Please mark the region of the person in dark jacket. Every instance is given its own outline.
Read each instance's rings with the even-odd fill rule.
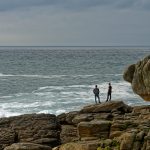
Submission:
[[[106,102],[109,101],[111,101],[111,97],[112,89],[111,83],[109,83],[107,95],[107,99]]]
[[[95,102],[97,105],[97,100],[96,100],[98,97],[98,102],[101,103],[100,100],[99,94],[100,92],[98,87],[97,86],[96,84],[95,87],[93,90],[93,92],[95,96]]]

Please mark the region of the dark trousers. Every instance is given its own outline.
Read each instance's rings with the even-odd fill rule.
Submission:
[[[106,101],[108,101],[108,100],[111,101],[111,92],[108,92],[107,95],[107,100]]]
[[[101,103],[100,100],[99,94],[95,94],[95,103],[97,103],[97,100],[96,100],[98,97],[98,102]]]

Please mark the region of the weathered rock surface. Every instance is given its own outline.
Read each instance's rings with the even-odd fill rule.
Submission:
[[[53,147],[58,145],[59,143],[59,137],[60,127],[59,123],[58,123],[55,115],[45,114],[30,114],[26,115],[23,115],[15,117],[5,118],[1,118],[0,121],[0,150],[14,143],[19,143],[17,142],[26,143],[33,143],[45,145]]]
[[[38,144],[30,143],[14,143],[16,144],[12,144],[12,145],[5,148],[4,150],[52,150],[52,148],[51,147]]]
[[[109,136],[110,125],[110,121],[96,120],[92,120],[94,121],[86,122],[81,122],[78,124],[78,128],[79,136],[82,141],[83,138],[90,137],[103,138],[107,139]]]
[[[71,118],[69,117],[69,121],[67,121],[69,115],[67,114],[60,115],[59,118],[62,127],[61,136],[61,140],[64,143],[52,150],[110,150],[150,150],[150,111],[150,106],[138,106],[132,107],[128,106],[121,101],[113,101],[94,105],[90,105],[85,107],[78,112],[74,113],[70,112]],[[68,140],[64,140],[64,138],[67,139]]]
[[[135,64],[129,66],[125,71],[123,76],[125,80],[131,83],[133,91],[144,99],[144,100],[149,101],[150,101],[150,55],[144,58],[144,59],[140,61]]]
[[[75,143],[74,141],[74,143],[72,142],[64,144],[59,147],[56,148],[58,149],[52,149],[55,150],[96,150],[98,146],[99,142],[98,140],[95,140],[91,141],[79,141]]]
[[[125,113],[133,111],[131,110],[133,109],[129,106],[125,104],[121,101],[111,101],[108,103],[109,102],[103,103],[100,105],[95,104],[95,105],[86,106],[79,112],[84,113],[100,113],[104,112],[108,113],[114,111],[120,111],[121,113]]]
[[[61,130],[60,137],[62,145],[64,143],[75,141],[79,140],[78,139],[78,137],[77,128],[75,126],[71,125],[63,125],[61,126]]]

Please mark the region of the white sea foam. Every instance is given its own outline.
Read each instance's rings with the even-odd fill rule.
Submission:
[[[15,94],[14,95],[14,96],[19,97],[27,95],[29,95],[29,93],[17,93]]]
[[[1,104],[1,107],[4,109],[12,109],[23,108],[21,109],[26,108],[37,107],[37,103],[35,103],[37,102],[33,103],[29,104],[31,103],[28,104],[16,102],[10,102],[12,103],[7,103]]]
[[[25,77],[38,78],[59,78],[67,75],[37,75],[23,74],[6,74],[0,73],[0,77]]]
[[[95,86],[96,85],[71,85],[69,86],[56,86],[40,87],[38,90],[40,91],[41,90],[43,91],[36,94],[44,96],[48,95],[52,97],[56,97],[57,100],[57,95],[59,98],[74,99],[84,99],[88,100],[93,99],[93,93],[92,91]],[[126,83],[128,82],[121,81],[116,83],[114,82],[112,82],[113,92],[112,94],[113,98],[123,98],[130,97],[130,98],[134,97],[133,93],[130,87],[130,84]],[[99,83],[98,85],[100,89],[100,94],[102,99],[106,99],[107,92],[108,88],[108,82],[103,82],[105,83]],[[48,88],[51,91],[51,89],[55,89],[57,91],[52,92],[47,92]],[[57,90],[62,90],[58,92]]]
[[[123,76],[123,74],[106,74],[106,76]]]
[[[38,114],[45,113],[43,114],[48,114],[53,112],[49,110],[41,110],[43,111],[39,111]]]
[[[0,77],[20,77],[35,78],[55,78],[70,77],[82,77],[83,78],[95,76],[96,75],[40,75],[34,74],[36,75],[32,74],[31,75],[29,74],[6,74],[0,73]]]
[[[129,96],[133,97],[132,90],[131,92],[130,84],[126,82],[122,81],[118,82],[117,83],[115,82],[111,82],[112,86],[112,94],[115,95],[116,94],[122,96],[120,95],[127,97],[125,96]],[[99,84],[101,94],[102,93],[107,93],[108,87],[108,82],[103,82],[105,83]]]
[[[0,98],[3,99],[12,98],[14,96],[11,95],[7,95],[9,96],[1,96]]]
[[[1,108],[0,109],[0,118],[6,117],[15,116],[21,115],[21,113],[12,112],[5,110]]]
[[[4,109],[16,109],[21,108],[19,109],[23,108],[21,109],[26,108],[34,108],[44,106],[49,106],[50,107],[56,103],[54,102],[46,101],[42,102],[44,101],[38,101],[40,102],[26,103],[17,102],[5,103],[1,104],[1,107]]]
[[[56,115],[63,114],[61,113],[66,113],[66,110],[62,109],[56,111]]]
[[[70,85],[68,86],[51,86],[39,87],[36,91],[29,93],[17,93],[12,95],[1,97],[2,100],[2,98],[6,99],[5,101],[1,101],[0,105],[2,110],[3,110],[0,115],[3,116],[8,116],[15,115],[23,113],[32,113],[34,109],[34,113],[50,113],[59,114],[65,112],[76,110],[77,110],[83,106],[88,104],[95,103],[94,98],[93,89],[96,85]],[[135,102],[134,99],[138,99],[137,97],[132,91],[129,83],[123,81],[115,82],[111,81],[112,87],[112,99],[121,99],[125,100],[128,104],[132,105],[138,104],[142,104],[144,103],[139,101],[141,100]],[[102,102],[106,101],[108,86],[108,82],[104,82],[102,83],[98,83],[98,87],[100,88],[100,97]],[[20,111],[19,113],[15,113],[9,114],[9,112],[15,112],[15,110]],[[8,99],[9,101],[6,100]]]
[[[48,90],[46,89],[51,90],[61,90],[65,88],[65,86],[47,86],[43,87],[40,87],[35,91],[34,92],[43,90],[41,91],[46,90]]]
[[[44,86],[46,87],[41,87],[37,89],[39,90],[44,90],[50,88],[50,86]]]
[[[46,91],[42,92],[38,92],[35,91],[31,93],[35,95],[33,96],[46,97],[51,97],[52,98],[53,97],[54,99],[55,96],[53,92],[46,92],[48,91],[44,92]]]
[[[91,87],[91,85],[71,85],[67,87],[71,88],[84,88]]]
[[[92,85],[93,86],[89,85],[71,85],[67,86],[50,86],[40,87],[36,90],[34,92],[40,91],[43,90],[41,91],[46,90],[61,90],[68,89],[66,90],[71,89],[79,88],[77,89],[81,88],[79,89],[84,88],[90,88],[94,86]]]
[[[92,77],[96,75],[97,74],[92,74],[90,75],[73,75],[71,76],[75,78],[78,77],[83,78]]]

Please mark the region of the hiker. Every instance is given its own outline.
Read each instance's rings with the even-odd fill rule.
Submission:
[[[111,83],[109,83],[107,95],[107,99],[106,102],[109,101],[111,101],[111,97],[112,89]]]
[[[95,101],[96,105],[97,103],[96,99],[98,98],[98,102],[101,103],[100,100],[99,93],[99,89],[96,84],[95,87],[93,90],[93,92],[95,96]]]

